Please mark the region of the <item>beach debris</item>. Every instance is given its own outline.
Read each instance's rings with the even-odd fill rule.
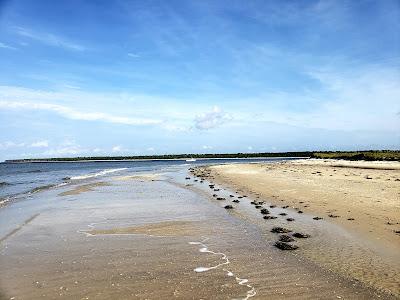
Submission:
[[[284,250],[294,250],[298,249],[298,246],[297,245],[293,245],[285,242],[279,241],[278,241],[273,245],[279,249]]]
[[[275,206],[277,205],[271,205],[268,207],[273,208],[277,207]]]
[[[287,218],[286,220],[290,222],[296,220],[293,218]]]
[[[260,209],[258,208],[262,208],[262,206],[257,204],[256,206],[255,204],[255,208]]]
[[[236,199],[231,202],[237,203],[240,203],[240,201]]]
[[[215,199],[220,200],[227,200],[223,197],[218,197]]]
[[[232,209],[235,208],[231,205],[227,205],[223,208],[228,209]]]
[[[214,197],[215,197],[219,196],[216,194],[211,195]]]
[[[327,215],[331,218],[336,218],[340,217],[340,216],[332,214]]]
[[[276,219],[277,217],[276,216],[267,215],[263,217],[263,218],[267,220],[272,219]]]
[[[286,205],[281,208],[285,209],[289,207],[290,206]]]
[[[270,212],[269,213],[268,209],[264,208],[260,210],[261,214],[269,214]]]
[[[347,220],[352,221],[356,220],[355,219],[351,217],[349,218],[347,218]]]
[[[297,238],[308,238],[311,236],[308,234],[297,232],[296,232],[291,235]]]
[[[215,191],[219,191],[221,190],[217,188],[215,189],[213,190]]]
[[[279,213],[279,215],[284,216],[288,215],[286,214],[288,213]]]
[[[367,175],[363,178],[367,179],[371,179],[373,178],[368,175]]]
[[[243,198],[243,196],[238,196],[239,199]]]
[[[302,210],[298,210],[297,213],[302,214],[304,212]]]
[[[395,234],[400,235],[400,230],[394,230]]]
[[[280,227],[273,227],[271,230],[271,232],[276,233],[288,233],[292,231],[292,230],[286,228]]]
[[[314,220],[320,220],[324,218],[321,217],[313,217]]]
[[[250,204],[254,205],[258,205],[258,202],[256,201],[251,201]]]
[[[184,179],[189,180],[190,180],[190,177],[187,177]]]
[[[229,195],[229,197],[234,197],[234,195]]]
[[[295,239],[288,235],[280,235],[279,237],[279,241],[284,242],[291,242],[295,241]]]

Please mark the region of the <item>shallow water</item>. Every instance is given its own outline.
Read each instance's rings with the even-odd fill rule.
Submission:
[[[38,162],[34,163],[0,163],[0,207],[15,198],[23,198],[33,193],[62,185],[69,182],[79,181],[94,178],[99,178],[116,173],[125,174],[130,174],[138,172],[153,172],[176,166],[183,166],[189,164],[184,160],[150,160],[146,161],[107,161],[97,162],[93,161],[81,162],[52,162],[42,163]],[[238,163],[243,162],[272,161],[283,160],[279,158],[272,158],[270,159],[200,159],[190,164],[193,165],[198,165],[233,162]],[[285,158],[286,160],[291,158]]]
[[[172,166],[151,171],[161,174],[156,181],[144,177],[121,179],[120,174],[115,173],[89,179],[89,183],[104,182],[79,193],[67,193],[81,185],[88,184],[88,179],[31,195],[28,199],[9,204],[0,210],[0,291],[5,299],[73,298],[104,299],[116,298],[121,299],[267,299],[338,299],[338,297],[356,299],[370,299],[378,297],[373,290],[329,272],[296,253],[286,253],[272,247],[275,237],[266,232],[264,228],[240,215],[239,210],[229,211],[222,208],[222,201],[213,200],[206,187],[191,181],[193,185],[187,186],[187,166]]]

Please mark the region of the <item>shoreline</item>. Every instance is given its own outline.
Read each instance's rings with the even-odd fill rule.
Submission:
[[[343,249],[343,254],[337,249],[318,250],[308,249],[303,254],[312,261],[326,268],[380,289],[389,291],[398,297],[400,293],[398,280],[393,283],[393,277],[400,272],[400,254],[400,203],[398,203],[398,188],[400,184],[400,162],[346,162],[334,160],[309,159],[272,163],[261,163],[234,165],[215,165],[204,168],[200,167],[194,170],[207,170],[211,182],[221,187],[230,189],[253,199],[261,199],[278,207],[284,205],[288,212],[292,212],[295,220],[290,225],[300,220],[299,210],[302,218],[309,216],[310,222],[314,222],[317,227],[331,224],[340,228],[349,239],[347,243],[338,243]],[[329,239],[334,237],[321,236],[321,242],[329,244]],[[340,267],[334,265],[337,259],[342,260]],[[386,275],[391,283],[387,287],[385,281]],[[323,218],[319,221],[312,220],[313,216]]]
[[[164,159],[128,159],[112,160],[114,159],[106,160],[46,160],[24,161],[12,160],[0,162],[0,164],[15,164],[38,163],[70,163],[93,162],[133,162],[137,161],[141,162],[146,161],[185,161],[190,158],[168,158]],[[295,156],[291,157],[283,156],[277,156],[275,157],[242,157],[244,158],[236,157],[231,157],[225,158],[221,157],[215,158],[196,158],[196,161],[203,160],[264,160],[287,159],[307,159],[310,157],[302,157],[304,156],[299,157]],[[191,163],[192,161],[187,162]]]

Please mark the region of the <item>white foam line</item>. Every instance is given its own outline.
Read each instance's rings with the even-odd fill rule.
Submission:
[[[216,252],[209,250],[207,246],[203,243],[208,240],[208,238],[200,242],[189,242],[190,245],[199,245],[202,247],[198,250],[203,253],[210,253],[214,255],[222,255],[221,259],[226,261],[224,262],[212,267],[198,267],[193,270],[198,273],[203,272],[210,271],[208,270],[216,269],[223,265],[228,265],[230,262],[226,254],[225,254],[221,252]],[[245,298],[241,298],[241,299],[246,300],[256,295],[256,291],[254,287],[252,285],[248,284],[248,279],[245,279],[237,277],[232,271],[225,269],[222,270],[226,272],[227,272],[227,276],[231,277],[235,277],[236,280],[239,285],[243,285],[248,287],[250,289],[247,293]]]
[[[84,175],[72,177],[69,179],[74,180],[80,180],[85,179],[92,178],[105,175],[107,174],[116,172],[121,171],[128,169],[129,168],[118,168],[114,169],[105,169],[101,171],[96,173],[92,173]]]

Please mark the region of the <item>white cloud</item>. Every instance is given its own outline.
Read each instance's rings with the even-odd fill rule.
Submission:
[[[232,117],[222,111],[219,107],[215,106],[214,106],[213,110],[209,112],[200,114],[196,116],[195,121],[195,126],[197,129],[204,130],[215,128],[223,124],[232,119]]]
[[[0,48],[12,50],[16,50],[18,49],[14,47],[3,43],[1,41],[0,43]]]
[[[148,147],[150,148],[145,149],[150,152],[154,152],[156,150],[152,147]]]
[[[117,152],[122,152],[123,150],[122,151],[122,146],[118,145],[117,146],[113,146],[112,148],[112,152],[116,153]]]
[[[16,29],[16,33],[21,36],[29,38],[43,43],[44,44],[51,46],[63,48],[70,50],[79,51],[83,51],[87,49],[84,46],[68,41],[65,39],[53,34],[48,33],[44,33],[34,32],[31,30],[26,29],[21,27],[17,27]]]
[[[117,116],[105,113],[99,112],[82,112],[69,107],[55,104],[43,103],[17,102],[15,101],[0,101],[0,109],[6,109],[29,110],[37,110],[50,111],[58,114],[66,118],[74,120],[95,121],[101,121],[111,123],[119,124],[140,126],[141,125],[154,125],[159,124],[163,121],[159,120],[149,119],[134,118],[122,116]]]
[[[253,148],[252,146],[248,146],[247,148],[250,152],[251,150],[252,152]]]
[[[31,144],[30,147],[42,147],[44,148],[49,146],[49,144],[47,140],[41,140],[43,141],[38,141]]]
[[[213,149],[213,147],[212,146],[204,145],[203,144],[202,149],[207,150]]]

